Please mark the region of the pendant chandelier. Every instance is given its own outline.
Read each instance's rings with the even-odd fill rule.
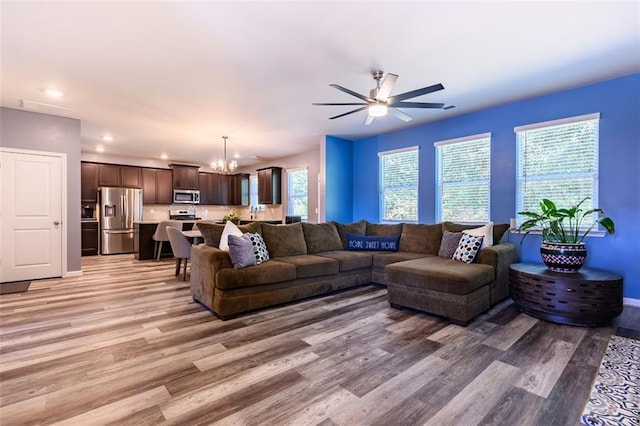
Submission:
[[[227,142],[228,136],[222,136],[224,143],[224,157],[215,161],[212,161],[210,165],[211,169],[217,172],[226,173],[232,172],[237,169],[238,165],[237,161],[233,160],[231,162],[227,162]]]

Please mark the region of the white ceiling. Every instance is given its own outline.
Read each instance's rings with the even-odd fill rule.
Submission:
[[[22,99],[68,107],[82,123],[82,150],[89,152],[102,143],[109,154],[156,158],[164,151],[172,160],[205,165],[222,154],[222,135],[229,135],[229,154],[237,152],[243,166],[316,148],[326,134],[355,139],[454,116],[520,99],[582,85],[640,71],[640,2],[453,2],[85,2],[1,2],[2,107],[19,108]],[[453,110],[404,110],[415,118],[410,124],[388,116],[364,127],[365,111],[331,121],[328,117],[348,111],[350,107],[311,106],[312,102],[351,102],[359,100],[328,86],[333,82],[366,95],[375,85],[369,71],[379,69],[400,75],[392,95],[442,82],[445,90],[411,100],[457,105]],[[47,98],[44,88],[57,88],[66,94],[61,100]],[[102,142],[103,134],[113,134],[114,142]]]

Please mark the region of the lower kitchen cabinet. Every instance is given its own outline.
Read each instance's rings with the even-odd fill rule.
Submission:
[[[97,221],[93,222],[81,222],[81,255],[84,256],[97,255],[99,251],[99,225]]]

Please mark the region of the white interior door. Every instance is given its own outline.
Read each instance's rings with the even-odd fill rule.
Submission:
[[[0,268],[0,282],[6,282],[62,276],[62,234],[63,230],[62,213],[62,158],[54,155],[24,153],[1,151],[0,156],[1,219],[0,230],[1,249]]]

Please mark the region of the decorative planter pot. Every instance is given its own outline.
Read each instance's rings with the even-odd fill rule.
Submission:
[[[548,269],[555,272],[570,273],[576,273],[584,264],[587,254],[587,249],[584,243],[573,244],[559,243],[543,242],[540,248],[541,256]]]

